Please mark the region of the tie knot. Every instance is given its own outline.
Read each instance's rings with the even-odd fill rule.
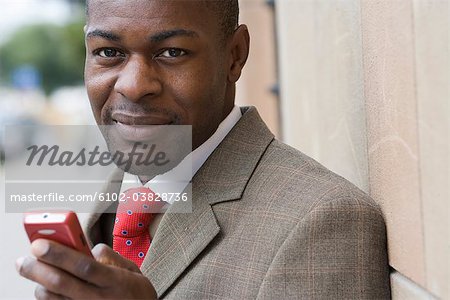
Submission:
[[[151,189],[144,187],[135,188],[129,189],[122,193],[119,198],[119,203],[117,211],[119,213],[126,213],[130,210],[137,213],[141,212],[143,213],[154,212],[154,203],[156,203],[157,198],[155,193]]]
[[[113,232],[113,236],[131,237],[136,236],[149,229],[149,226],[159,206],[165,203],[160,201],[156,197],[155,193],[150,188],[141,187],[127,190],[121,196],[117,210],[115,224]]]

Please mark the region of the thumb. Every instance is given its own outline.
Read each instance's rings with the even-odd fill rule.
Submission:
[[[94,256],[95,260],[101,263],[118,267],[126,269],[133,272],[141,273],[140,269],[133,262],[129,260],[124,258],[108,246],[105,244],[100,243],[95,246],[92,250],[92,255]]]

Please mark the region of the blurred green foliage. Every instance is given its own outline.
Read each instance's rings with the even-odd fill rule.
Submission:
[[[0,47],[0,78],[5,85],[11,83],[11,74],[13,70],[22,65],[32,65],[40,72],[42,79],[42,86],[47,95],[60,86],[75,85],[82,84],[83,80],[83,76],[85,52],[83,28],[84,24],[84,19],[77,22],[61,26],[46,24],[26,26],[17,31],[10,40]]]

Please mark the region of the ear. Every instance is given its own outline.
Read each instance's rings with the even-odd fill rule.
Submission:
[[[242,70],[247,60],[249,54],[250,40],[248,29],[246,25],[240,25],[235,31],[230,42],[230,66],[228,76],[228,80],[233,83],[237,82],[241,75]]]

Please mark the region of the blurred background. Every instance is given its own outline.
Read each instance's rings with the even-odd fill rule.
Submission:
[[[255,105],[263,118],[278,138],[309,155],[371,195],[382,207],[387,225],[393,299],[450,299],[449,152],[449,5],[446,0],[241,0],[241,23],[248,24],[251,35],[251,54],[243,75],[238,84],[237,105]],[[84,47],[84,0],[2,0],[0,14],[0,124],[94,124],[83,83]],[[21,224],[21,215],[0,213],[0,231],[4,238],[0,259],[0,299],[31,298],[34,285],[18,277],[14,270],[14,258],[28,253],[28,242]],[[5,144],[0,129],[0,155],[4,150]],[[0,190],[0,199],[4,201],[4,193]]]

